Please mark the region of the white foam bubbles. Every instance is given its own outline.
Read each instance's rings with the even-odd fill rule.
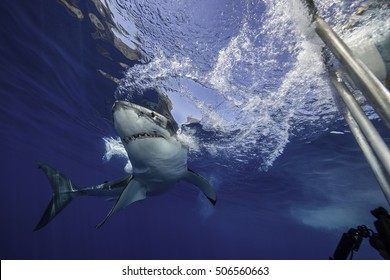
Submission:
[[[191,133],[192,131],[193,130],[189,129],[185,132],[187,133],[179,132],[177,136],[177,137],[181,143],[182,142],[186,147],[188,147],[190,151],[199,152],[200,150],[198,139]]]
[[[307,37],[312,36],[308,17],[303,16],[305,10],[299,1],[265,1],[266,10],[262,11],[264,4],[242,2],[245,8],[235,21],[241,23],[237,33],[229,38],[226,45],[218,49],[208,48],[216,52],[203,54],[213,58],[205,65],[202,57],[198,53],[166,52],[162,46],[158,50],[158,38],[151,51],[155,52],[149,63],[135,66],[129,69],[115,96],[120,99],[131,99],[132,92],[140,92],[148,88],[162,88],[176,100],[174,96],[178,94],[193,104],[200,113],[203,128],[224,134],[223,140],[219,139],[214,141],[198,143],[218,157],[218,151],[224,150],[226,154],[232,154],[228,159],[243,162],[245,158],[258,158],[259,168],[268,169],[282,152],[289,141],[290,133],[295,133],[303,123],[313,124],[310,119],[317,120],[318,115],[330,115],[333,111],[322,112],[323,108],[328,109],[334,107],[328,85],[323,80],[322,75],[324,71],[322,64],[321,46],[308,41]],[[182,37],[174,37],[169,40],[185,43]],[[174,104],[174,108],[182,108],[183,104]],[[169,30],[165,33],[174,36],[175,32]],[[168,39],[163,37],[161,43]],[[257,9],[258,13],[251,13]]]
[[[352,227],[357,225],[362,222],[362,217],[363,216],[359,215],[360,210],[349,207],[336,205],[328,205],[330,206],[318,207],[314,207],[305,209],[293,208],[291,209],[291,213],[293,216],[304,224],[311,227],[320,228],[330,230],[338,230],[347,228],[348,226]]]
[[[128,158],[127,153],[119,137],[118,138],[108,137],[103,137],[103,140],[105,144],[105,153],[103,157],[103,160],[108,161],[110,161],[113,156],[117,156],[117,157],[126,159],[128,161],[127,162],[124,168],[125,172],[130,173],[132,173],[132,166]]]

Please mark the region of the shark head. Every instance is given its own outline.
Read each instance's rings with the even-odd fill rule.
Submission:
[[[148,168],[152,166],[158,168],[162,161],[166,161],[178,156],[178,154],[182,154],[180,162],[186,161],[186,150],[176,137],[177,125],[173,118],[169,117],[170,115],[165,116],[156,111],[151,110],[145,107],[126,101],[116,101],[113,107],[113,114],[114,126],[121,139],[130,160],[134,168]]]
[[[115,101],[113,108],[114,127],[124,143],[150,138],[162,138],[166,139],[175,135],[176,131],[170,123],[170,120],[166,117],[157,112],[136,104],[124,101]]]

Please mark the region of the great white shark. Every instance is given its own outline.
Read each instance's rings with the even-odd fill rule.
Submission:
[[[186,181],[198,187],[214,206],[217,199],[216,193],[208,181],[200,175],[187,167],[187,153],[188,149],[177,137],[178,126],[170,113],[168,106],[160,99],[159,106],[154,110],[126,101],[115,101],[112,110],[113,120],[115,129],[123,144],[133,168],[132,174],[112,181],[89,187],[80,189],[67,177],[44,162],[38,162],[38,166],[47,176],[52,188],[52,198],[47,208],[35,229],[40,229],[46,225],[76,197],[85,196],[96,196],[105,197],[117,200],[106,217],[96,227],[100,227],[114,214],[133,203],[144,199],[148,196],[157,195],[167,192],[180,180]]]

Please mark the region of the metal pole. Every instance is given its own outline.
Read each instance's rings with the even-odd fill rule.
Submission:
[[[333,73],[333,75],[331,71],[331,79],[333,80],[336,87],[340,95],[350,111],[352,115],[358,124],[374,151],[376,155],[383,165],[388,174],[390,174],[390,152],[388,147],[373,125],[359,105],[352,94],[343,82],[339,81],[338,77]]]
[[[322,18],[317,15],[314,16],[315,28],[317,33],[340,61],[346,68],[349,76],[362,91],[364,95],[380,116],[386,125],[390,128],[390,94],[386,88],[362,62],[358,58],[357,59],[349,48],[327,24]]]
[[[363,134],[358,125],[351,114],[351,112],[346,108],[344,108],[343,113],[346,120],[354,136],[362,151],[374,174],[377,180],[388,203],[390,204],[390,184],[388,178],[389,178],[384,171],[380,163],[374,153]]]
[[[336,73],[330,71],[332,81],[342,98],[346,107],[343,111],[345,118],[348,123],[355,138],[367,160],[389,204],[390,204],[390,186],[389,179],[390,171],[389,173],[390,165],[390,153],[388,148],[373,125],[366,116],[358,104],[349,90],[341,80],[339,80]],[[384,167],[386,169],[387,173],[383,170]]]
[[[387,126],[390,128],[390,93],[385,87],[374,75],[353,53],[348,47],[317,13],[317,8],[313,0],[301,0],[307,7],[310,15],[315,25],[315,30],[336,57],[345,67],[349,76],[359,88]],[[389,149],[375,128],[365,114],[350,91],[339,77],[335,71],[329,70],[331,79],[345,104],[343,113],[360,147],[376,177],[389,204],[390,204],[390,153]]]
[[[315,24],[315,30],[317,33],[337,58],[345,67],[350,77],[363,93],[367,99],[379,115],[385,124],[390,128],[390,93],[386,88],[364,64],[353,53],[350,49],[326,22],[318,15],[316,6],[313,0],[302,0],[307,7],[310,15],[312,16],[312,20]]]

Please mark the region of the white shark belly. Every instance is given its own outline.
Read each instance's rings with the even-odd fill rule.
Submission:
[[[126,150],[133,167],[133,174],[135,179],[145,186],[148,195],[156,195],[167,191],[187,173],[187,149],[177,140],[168,141],[164,139],[144,139],[140,141],[135,141],[124,146]]]

